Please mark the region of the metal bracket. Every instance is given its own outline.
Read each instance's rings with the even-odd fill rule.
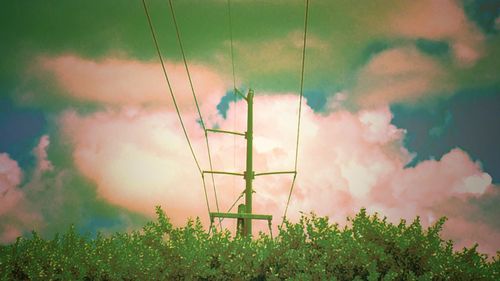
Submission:
[[[253,179],[251,180],[255,179],[255,175],[256,175],[254,171],[251,171],[250,174],[250,179]],[[243,174],[244,179],[247,179],[248,174],[247,173],[245,170]]]
[[[246,133],[235,132],[231,131],[216,129],[206,129],[205,132],[209,132],[220,133],[232,134],[236,135],[243,136],[246,138]]]
[[[244,176],[244,174],[242,173],[231,172],[217,171],[202,171],[202,174],[208,173],[211,174],[216,174],[231,175],[240,176]]]
[[[260,173],[256,173],[255,176],[271,175],[282,174],[292,174],[296,175],[298,173],[295,171],[279,171],[277,172],[268,172]]]
[[[244,96],[238,89],[234,88],[235,93],[241,97],[246,101],[247,101],[247,97]]]

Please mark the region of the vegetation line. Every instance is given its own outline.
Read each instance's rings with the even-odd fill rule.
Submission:
[[[95,238],[78,234],[74,227],[50,240],[43,239],[34,231],[31,238],[20,238],[12,245],[0,245],[0,280],[340,280],[500,280],[500,253],[492,259],[478,252],[476,246],[458,251],[453,250],[453,242],[443,240],[440,235],[445,219],[440,219],[436,224],[424,229],[418,218],[409,225],[403,220],[397,225],[375,215],[368,215],[363,208],[344,228],[330,223],[327,217],[318,217],[313,214],[303,216],[298,223],[285,222],[276,239],[264,234],[252,239],[243,236],[233,237],[227,230],[208,234],[199,220],[190,221],[183,227],[175,228],[161,209],[157,208],[157,220],[149,223],[140,231],[107,235],[98,234]]]

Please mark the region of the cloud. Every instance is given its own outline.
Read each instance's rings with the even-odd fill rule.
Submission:
[[[415,102],[434,92],[449,90],[446,71],[432,58],[411,47],[388,49],[374,57],[360,70],[353,96],[364,110],[354,113],[343,110],[336,99],[329,100],[334,111],[318,114],[305,104],[302,121],[299,162],[299,175],[289,211],[292,219],[298,218],[299,211],[314,211],[340,222],[364,206],[373,211],[380,211],[393,219],[421,216],[427,225],[450,211],[437,208],[453,198],[472,198],[487,194],[492,187],[490,176],[461,149],[454,149],[440,159],[421,162],[415,168],[404,168],[414,155],[401,145],[405,132],[391,124],[392,114],[386,105],[395,102]],[[63,134],[72,143],[75,166],[88,179],[96,183],[98,194],[110,203],[152,216],[155,205],[162,205],[176,224],[183,224],[187,217],[201,216],[206,221],[205,200],[200,177],[171,106],[151,108],[150,104],[170,104],[158,64],[121,59],[87,60],[72,56],[39,59],[43,68],[55,74],[56,80],[72,97],[114,106],[84,116],[70,109],[59,117]],[[254,163],[256,172],[292,170],[294,161],[297,105],[296,94],[259,93],[255,101],[255,138]],[[223,79],[209,68],[193,66],[195,85],[206,90],[199,95],[207,127],[215,126],[238,131],[245,131],[245,120],[240,115],[246,111],[245,101],[230,103],[225,119],[219,115],[215,106],[226,91]],[[197,119],[184,71],[181,65],[169,65],[173,86],[181,85],[178,96],[189,135],[203,170],[208,168],[204,136]],[[255,213],[272,213],[276,223],[282,215],[291,181],[290,176],[270,176],[255,179]],[[244,167],[245,140],[230,141],[226,135],[214,134],[209,136],[215,170],[243,171]],[[221,210],[226,210],[243,189],[243,179],[229,180],[222,176],[216,176]],[[285,57],[298,49],[296,34],[290,33],[287,37],[247,50],[248,55],[261,48],[280,51],[280,56]],[[52,169],[45,153],[49,138],[41,140],[35,151],[41,172]],[[491,251],[495,245],[490,243],[499,233],[493,230],[487,234],[475,233],[485,244],[484,251]],[[451,213],[452,229],[460,230],[469,220]],[[211,209],[215,210],[213,189],[208,180],[208,193]],[[285,64],[275,64],[269,67],[292,67]],[[284,48],[267,48],[274,44]],[[484,222],[481,227],[490,229]]]
[[[159,62],[144,62],[136,60],[113,58],[98,60],[85,59],[74,55],[63,55],[54,57],[38,57],[39,71],[49,72],[53,74],[58,84],[65,90],[65,94],[82,101],[90,101],[110,105],[156,105],[161,104],[173,108],[169,91]],[[191,62],[189,66],[197,97],[202,106],[214,107],[218,100],[209,97],[223,95],[226,88],[225,78],[212,71],[208,68]],[[176,64],[166,61],[166,68],[179,108],[192,108],[194,103],[186,72],[183,64]]]
[[[8,154],[4,153],[0,153],[0,243],[6,243],[14,241],[24,231],[39,223],[40,221],[40,215],[30,210],[26,200],[25,192],[20,187],[23,172],[16,161],[10,158]]]
[[[12,160],[7,153],[0,153],[0,176],[1,174],[0,181],[0,188],[1,186],[0,192],[3,193],[9,190],[14,186],[16,186],[20,184],[22,176],[22,173],[16,161]]]
[[[374,57],[359,71],[356,84],[352,90],[352,94],[355,102],[363,107],[378,107],[387,104],[400,102],[413,103],[423,100],[437,94],[441,95],[453,89],[446,70],[437,62],[433,58],[420,53],[415,47],[401,47],[387,50]]]
[[[42,184],[42,175],[46,172],[53,170],[53,165],[47,158],[47,149],[50,143],[49,135],[43,135],[40,139],[38,145],[32,150],[36,158],[36,168],[32,175],[28,175],[29,181],[23,185],[21,183],[23,172],[16,161],[10,158],[8,154],[4,153],[0,153],[0,243],[10,243],[27,231],[44,226],[44,220],[36,199],[30,198],[35,194],[40,197],[39,189]],[[55,197],[51,196],[50,200],[57,200]],[[57,204],[52,201],[52,206]]]
[[[354,113],[343,110],[318,115],[304,103],[303,108],[297,185],[294,190],[288,216],[295,220],[301,211],[314,211],[321,215],[329,215],[333,220],[342,222],[347,215],[352,215],[364,206],[373,211],[380,211],[396,221],[401,217],[411,219],[416,215],[422,216],[424,224],[431,223],[441,216],[449,214],[455,228],[463,218],[438,207],[454,198],[474,198],[485,195],[493,188],[490,176],[482,171],[479,163],[473,162],[466,152],[458,148],[452,150],[440,159],[421,162],[415,168],[404,168],[413,156],[402,144],[405,131],[391,124],[392,114],[386,106]],[[188,216],[201,216],[207,224],[205,203],[200,179],[174,114],[168,111],[136,108],[135,110],[117,109],[83,115],[70,110],[61,116],[61,124],[65,135],[74,145],[73,158],[78,169],[88,178],[97,183],[99,194],[109,202],[151,215],[154,205],[162,204],[175,223],[182,224]],[[278,96],[266,93],[256,96],[254,122],[255,129],[254,168],[257,172],[293,170],[297,111],[297,97],[292,94]],[[254,212],[273,214],[277,225],[282,216],[291,181],[290,175],[259,177],[255,180]],[[233,143],[231,137],[213,133],[210,138],[215,170],[242,171],[244,167],[245,142],[243,138]],[[216,177],[221,209],[225,211],[243,189],[243,178],[236,179],[236,188],[226,176]],[[202,169],[208,169],[204,144],[204,137],[194,115],[186,115],[186,122],[196,153],[201,161]],[[245,101],[229,104],[227,118],[215,121],[221,128],[242,131],[246,128],[244,118],[232,119],[232,112],[245,112]],[[480,228],[468,228],[470,241],[480,237],[485,244],[482,249],[490,253],[496,249],[491,238],[500,235],[485,224]],[[209,194],[211,209],[216,209],[210,184]],[[233,148],[238,158],[233,165]],[[489,229],[489,233],[476,232],[479,229]]]
[[[403,36],[413,38],[423,38],[435,40],[445,40],[451,43],[453,52],[457,63],[461,66],[471,66],[483,55],[484,43],[484,36],[476,25],[468,20],[462,7],[458,1],[451,0],[437,1],[428,0],[426,1],[418,1],[408,2],[408,5],[399,13],[389,19],[390,27],[390,32],[395,35]]]
[[[137,108],[96,113],[87,117],[80,116],[72,111],[66,112],[61,118],[61,123],[65,135],[72,140],[74,147],[73,157],[77,168],[88,178],[97,184],[99,194],[112,203],[137,211],[148,214],[153,214],[155,205],[162,204],[165,208],[175,219],[181,216],[199,214],[202,208],[195,207],[201,205],[203,201],[194,204],[193,200],[201,199],[200,187],[201,183],[196,168],[189,152],[175,113],[163,111],[147,111]],[[193,114],[185,119],[189,128],[199,127]],[[203,134],[198,131],[194,138],[200,140]],[[195,142],[195,148],[200,151],[199,144]]]
[[[14,206],[20,200],[22,200],[22,193],[16,190],[16,187],[21,183],[22,172],[17,163],[17,162],[11,159],[8,154],[4,153],[0,153],[0,194],[2,202],[0,209],[0,215],[4,214]]]
[[[50,143],[50,140],[48,135],[43,135],[40,139],[38,145],[34,148],[33,152],[37,160],[37,170],[36,168],[37,174],[39,174],[48,171],[50,171],[54,168],[52,164],[47,158],[47,149]]]
[[[390,177],[382,178],[377,185],[373,187],[372,192],[373,197],[382,202],[392,210],[386,210],[382,213],[388,213],[395,212],[394,215],[399,215],[409,220],[417,213],[425,214],[423,221],[431,224],[438,214],[426,214],[434,207],[454,196],[460,196],[463,194],[470,196],[478,196],[483,194],[488,188],[492,188],[491,178],[487,173],[482,172],[479,164],[473,162],[463,150],[457,148],[444,155],[439,161],[435,160],[429,160],[421,162],[417,166],[412,168],[400,169],[395,173],[391,174]]]
[[[135,229],[144,223],[143,217],[113,206],[96,197],[94,190],[74,171],[70,168],[72,164],[61,167],[56,167],[48,160],[47,149],[50,143],[49,135],[42,135],[38,144],[33,150],[37,160],[35,168],[32,172],[24,172],[19,166],[17,162],[4,153],[0,153],[0,243],[12,243],[19,236],[26,235],[33,230],[43,237],[50,239],[54,234],[66,231],[70,224],[76,224],[79,230],[93,234],[97,231],[112,232],[128,228]],[[97,220],[101,223],[93,223]]]
[[[449,219],[445,225],[444,234],[448,238],[453,239],[457,248],[468,247],[476,243],[480,244],[477,250],[495,255],[495,250],[500,249],[500,237],[499,233],[500,229],[498,221],[498,215],[495,211],[500,199],[500,187],[492,185],[481,195],[475,196],[471,198],[467,196],[454,196],[442,201],[439,205],[437,205],[432,208],[435,213],[445,213]]]

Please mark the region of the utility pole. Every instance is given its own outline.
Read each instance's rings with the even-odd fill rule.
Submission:
[[[253,90],[250,89],[248,93],[246,98],[247,104],[247,126],[246,139],[247,143],[246,156],[246,170],[244,174],[245,184],[245,199],[246,213],[251,215],[252,211],[253,180],[255,176],[253,169],[253,99],[254,95]],[[251,219],[246,218],[244,222],[244,235],[247,236],[252,234],[252,223]]]
[[[215,129],[206,129],[205,134],[209,132],[232,134],[246,137],[245,138],[247,143],[246,156],[246,170],[242,173],[218,171],[203,171],[203,173],[231,175],[236,176],[243,176],[245,183],[245,188],[244,192],[245,196],[245,204],[240,204],[238,207],[238,213],[234,213],[210,212],[211,225],[216,217],[237,219],[237,234],[249,237],[252,235],[252,220],[267,220],[270,232],[272,237],[271,225],[272,215],[254,214],[252,212],[253,181],[256,175],[257,176],[279,174],[296,174],[296,171],[285,171],[275,172],[255,173],[253,170],[253,103],[254,93],[252,89],[249,90],[246,97],[238,90],[234,89],[236,93],[242,97],[247,103],[247,129],[245,133],[234,132],[230,131]]]

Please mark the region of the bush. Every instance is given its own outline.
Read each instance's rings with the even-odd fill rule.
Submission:
[[[161,209],[157,208],[157,221],[148,223],[142,230],[129,233],[116,233],[108,237],[99,234],[95,239],[79,235],[72,226],[64,235],[57,235],[51,240],[44,240],[34,231],[31,238],[18,238],[15,244],[0,246],[0,276],[2,280],[500,280],[500,254],[490,260],[483,254],[477,253],[476,246],[454,253],[452,241],[442,241],[439,234],[446,219],[441,220],[424,230],[418,218],[410,224],[403,221],[396,225],[390,223],[376,215],[369,216],[363,208],[350,222],[350,226],[342,227],[329,223],[328,218],[311,215],[302,217],[298,223],[286,222],[275,239],[261,233],[257,238],[234,237],[227,231],[207,233],[199,220],[189,220],[185,227],[174,228]]]

